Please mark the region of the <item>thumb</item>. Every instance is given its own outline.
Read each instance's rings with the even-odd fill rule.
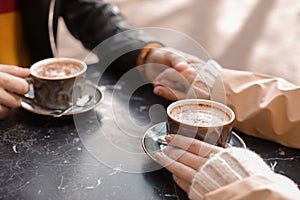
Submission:
[[[189,66],[188,62],[182,59],[178,59],[180,60],[176,60],[172,62],[172,65],[174,69],[180,72],[183,71],[189,67]]]

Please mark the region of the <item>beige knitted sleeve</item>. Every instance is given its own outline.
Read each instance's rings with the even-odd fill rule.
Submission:
[[[220,79],[220,74],[222,70],[222,68],[216,61],[212,60],[208,60],[207,62],[200,66],[196,67],[197,74],[193,81],[190,89],[187,95],[188,98],[212,99],[216,99],[213,97],[212,90],[213,88],[217,82],[219,84],[219,80],[218,82],[215,81]],[[218,93],[220,93],[220,87],[218,87]]]
[[[272,176],[274,173],[266,163],[255,153],[249,150],[241,148],[232,147],[212,156],[199,171],[195,176],[193,180],[190,188],[189,197],[191,199],[203,199],[204,194],[212,191],[234,182],[245,178],[254,175]]]

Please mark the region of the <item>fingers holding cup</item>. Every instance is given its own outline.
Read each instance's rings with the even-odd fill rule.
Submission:
[[[0,119],[3,119],[8,116],[11,110],[11,109],[5,106],[0,104]]]
[[[195,170],[198,170],[207,160],[207,158],[203,157],[185,150],[179,148],[175,148],[171,146],[170,147],[166,147],[163,151],[168,157],[191,168]]]
[[[156,162],[160,164],[160,165],[164,167],[173,174],[181,178],[190,182],[193,178],[197,171],[183,164],[172,159],[166,155],[162,152],[159,152],[155,154],[155,156]]]
[[[14,76],[21,77],[25,77],[30,75],[30,72],[28,68],[24,68],[12,65],[8,65],[0,64],[0,72],[6,73]]]
[[[0,87],[12,93],[14,93],[22,95],[28,92],[29,86],[27,82],[22,78],[15,76],[5,72],[0,72]]]
[[[181,178],[180,177],[173,174],[173,179],[179,187],[183,189],[186,193],[189,193],[191,182],[192,181],[188,181]]]

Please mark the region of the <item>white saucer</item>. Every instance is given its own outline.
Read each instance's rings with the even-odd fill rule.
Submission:
[[[92,96],[94,98],[90,101],[93,103],[89,103],[87,106],[83,107],[80,107],[76,108],[69,112],[65,114],[64,115],[64,116],[78,114],[86,112],[92,109],[102,102],[104,95],[103,93],[97,85],[89,83],[87,83],[83,91],[83,95],[85,95],[87,94]],[[50,114],[54,111],[51,109],[49,109],[41,107],[40,106],[35,104],[33,101],[29,100],[23,99],[21,103],[21,106],[26,110],[36,114],[42,115],[53,116],[53,114]]]
[[[161,122],[161,123],[156,124],[149,128],[145,133],[142,139],[142,147],[144,151],[148,156],[154,160],[155,160],[154,157],[155,153],[158,152],[163,151],[161,150],[167,146],[158,142],[158,138],[162,136],[166,135],[166,124],[165,122]],[[229,144],[232,146],[244,148],[246,148],[246,145],[242,139],[234,132],[232,132],[231,140],[230,140]]]

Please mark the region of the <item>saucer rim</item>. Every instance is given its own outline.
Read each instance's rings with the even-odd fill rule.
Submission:
[[[97,85],[89,82],[87,82],[86,85],[90,86],[96,89],[100,96],[99,100],[93,105],[90,106],[84,109],[79,110],[74,112],[75,111],[71,111],[69,112],[64,114],[63,116],[67,116],[72,115],[83,113],[91,110],[94,108],[103,101],[104,97],[104,94],[100,87],[100,86]],[[54,117],[54,115],[48,112],[52,110],[50,109],[43,108],[35,104],[34,102],[31,103],[35,106],[36,106],[40,107],[41,110],[40,111],[36,111],[30,104],[25,101],[22,100],[21,103],[21,107],[27,111],[31,112],[35,114],[47,116],[51,116]],[[45,112],[42,111],[44,110]]]
[[[143,150],[151,159],[155,161],[156,160],[147,149],[145,142],[146,142],[146,137],[148,134],[149,130],[153,129],[154,127],[159,126],[164,123],[167,123],[165,122],[162,122],[155,124],[148,128],[145,132],[142,138],[142,146]],[[237,140],[241,143],[241,147],[240,145],[239,148],[244,148],[246,149],[247,147],[245,143],[241,137],[236,133],[233,131],[232,130],[232,134],[236,139]]]

